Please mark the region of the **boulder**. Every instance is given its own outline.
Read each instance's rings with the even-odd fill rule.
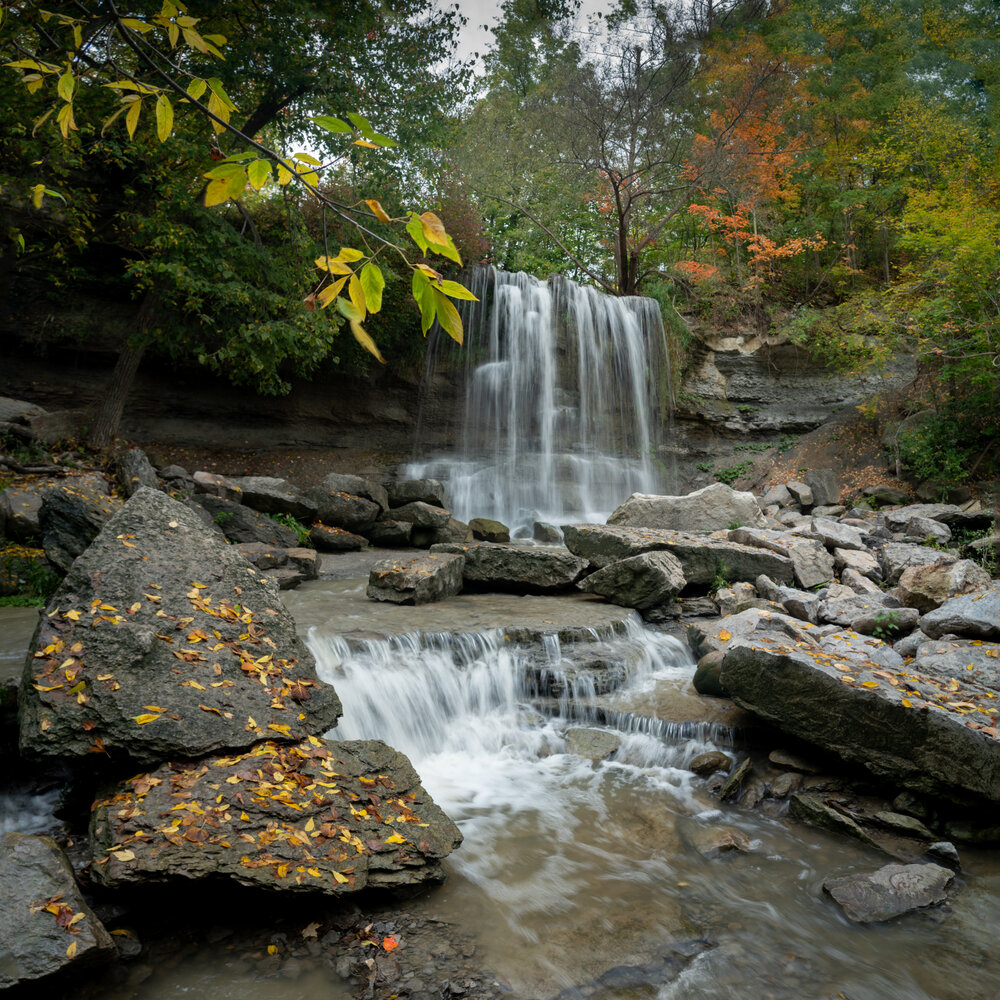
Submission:
[[[881,566],[873,553],[865,549],[848,549],[834,547],[833,552],[835,565],[840,571],[851,570],[860,575],[870,579],[880,579],[882,574]]]
[[[710,584],[720,577],[730,582],[738,580],[753,581],[762,573],[781,583],[791,584],[795,573],[791,560],[770,550],[744,545],[719,538],[667,530],[647,529],[594,524],[563,525],[564,536],[568,550],[599,568],[615,561],[650,551],[669,551],[678,559],[688,584]]]
[[[763,527],[766,521],[757,502],[751,493],[735,491],[722,483],[716,483],[683,496],[662,496],[634,493],[608,517],[608,524],[626,527],[664,529],[688,532],[726,530],[735,524]]]
[[[692,772],[702,777],[707,777],[717,772],[729,772],[733,762],[731,757],[721,751],[707,751],[693,758],[688,766]]]
[[[843,585],[848,587],[857,594],[879,594],[881,591],[877,584],[867,576],[850,567],[846,567],[841,570],[841,581]],[[880,567],[877,572],[881,572]]]
[[[833,470],[828,469],[808,470],[804,476],[805,483],[811,490],[813,497],[813,505],[817,507],[836,505],[840,504],[841,487]]]
[[[792,502],[792,497],[786,486],[779,484],[768,489],[760,500],[759,503],[761,507],[766,507],[774,505],[780,507],[784,507],[788,505]]]
[[[808,589],[830,582],[834,576],[834,559],[819,541],[783,532],[764,529],[738,528],[727,533],[729,540],[742,544],[771,550],[790,559],[799,586]]]
[[[614,604],[642,610],[663,605],[683,589],[686,583],[680,563],[670,552],[663,551],[645,553],[612,563],[600,569],[581,580],[578,585],[581,590],[599,595]]]
[[[195,471],[192,477],[193,487],[196,494],[210,494],[231,500],[239,504],[242,500],[242,489],[236,485],[234,481],[220,474],[203,471]]]
[[[68,967],[78,971],[109,960],[117,953],[112,938],[84,900],[74,878],[70,861],[51,838],[17,833],[0,834],[0,924],[3,928],[3,939],[0,945],[0,990],[37,981]]]
[[[26,423],[30,417],[41,417],[49,412],[42,407],[29,402],[5,396],[0,396],[0,422],[9,423]]]
[[[314,487],[307,492],[306,497],[316,505],[316,518],[325,525],[359,533],[374,524],[381,514],[382,509],[377,503],[358,495],[328,489],[324,487]]]
[[[931,519],[947,524],[961,519],[963,513],[960,507],[950,504],[919,503],[912,504],[885,512],[885,522],[890,531],[897,532],[903,532],[912,518],[919,517]]]
[[[484,542],[475,542],[466,544],[445,543],[432,545],[431,553],[448,552],[465,555],[464,583],[479,589],[510,591],[518,593],[548,593],[570,590],[586,567],[585,562],[564,549],[550,548],[541,549]]]
[[[227,488],[235,488],[240,491],[243,503],[263,513],[274,514],[287,514],[305,522],[310,522],[317,517],[318,505],[296,487],[284,479],[274,477],[246,476],[244,477],[231,477],[225,481]]]
[[[224,878],[249,886],[271,890],[339,895],[364,889],[400,887],[443,879],[440,863],[462,840],[459,830],[426,793],[408,759],[380,741],[329,742],[313,737],[289,745],[269,739],[244,750],[200,761],[170,763],[113,786],[94,804],[90,832],[92,878],[111,887],[168,879]]]
[[[807,484],[797,481],[793,481],[785,484],[786,488],[789,492],[794,502],[804,509],[811,508],[815,502],[811,488]]]
[[[211,494],[197,494],[187,501],[189,506],[196,506],[207,512],[211,521],[222,533],[227,540],[233,544],[258,543],[287,548],[298,544],[298,537],[292,529],[270,517],[240,503]]]
[[[990,587],[979,592],[959,596],[949,599],[939,607],[925,614],[920,620],[921,631],[935,639],[950,633],[957,636],[977,639],[1000,640],[1000,583],[993,583]]]
[[[445,526],[433,530],[433,536],[428,544],[447,543],[466,543],[474,540],[473,533],[471,526],[452,517]]]
[[[559,545],[563,543],[563,535],[559,528],[546,522],[534,521],[532,531],[532,536],[534,540],[544,544],[554,544]]]
[[[859,529],[828,518],[820,517],[812,517],[810,530],[813,537],[820,539],[824,545],[831,549],[860,550],[865,552],[864,533]]]
[[[42,532],[42,543],[49,561],[65,574],[75,559],[91,545],[103,526],[121,506],[121,502],[87,486],[80,486],[68,476],[63,481],[44,490],[39,518]]]
[[[838,625],[863,634],[894,639],[913,630],[919,618],[919,614],[915,609],[902,607],[897,599],[887,594],[860,595],[823,601],[820,605],[818,618],[820,622]]]
[[[120,455],[117,462],[118,479],[125,497],[130,497],[141,487],[146,487],[152,489],[159,489],[159,481],[155,471],[144,451],[138,448],[132,448]]]
[[[336,473],[330,473],[322,479],[321,486],[326,490],[332,492],[345,493],[367,499],[377,504],[383,513],[389,509],[389,503],[387,491],[381,484],[360,476]]]
[[[114,758],[128,756],[145,763],[248,746],[265,735],[293,742],[334,726],[341,708],[333,689],[316,679],[313,661],[273,586],[233,548],[204,526],[191,510],[160,492],[142,488],[106,523],[92,545],[77,559],[46,609],[31,645],[21,689],[19,719],[21,752],[27,755],[84,757],[98,749]]]
[[[446,507],[445,492],[442,483],[435,479],[419,479],[390,482],[384,483],[390,508],[402,507],[414,502],[419,502],[432,506],[442,508]]]
[[[318,553],[315,549],[303,546],[294,546],[286,549],[289,564],[303,574],[306,580],[314,580],[318,578],[320,567],[320,558]]]
[[[789,614],[798,619],[814,624],[818,621],[820,598],[816,593],[778,585],[767,576],[762,575],[757,578],[756,585],[758,593],[767,600],[782,605]]]
[[[366,594],[370,599],[408,605],[418,605],[439,601],[458,594],[462,588],[465,560],[463,556],[441,552],[416,556],[402,560],[382,560],[372,565]]]
[[[777,643],[802,643],[811,647],[818,646],[818,642],[810,633],[810,627],[780,613],[765,611],[755,608],[746,610],[723,620],[690,623],[686,630],[686,638],[696,658],[700,659],[713,650],[726,653],[732,646],[751,639]]]
[[[973,640],[942,639],[927,641],[923,641],[917,646],[911,665],[913,670],[948,680],[953,678],[980,685],[994,691],[1000,691],[1000,644]]]
[[[884,581],[889,584],[896,584],[905,570],[912,567],[932,565],[942,559],[942,554],[940,550],[919,545],[900,542],[888,542],[881,551],[880,558]]]
[[[331,527],[321,523],[317,523],[311,528],[309,536],[310,540],[316,549],[329,552],[344,551],[357,551],[368,547],[369,542],[367,538],[357,535],[338,527]]]
[[[721,666],[724,655],[722,651],[717,649],[712,649],[699,659],[692,680],[692,685],[699,694],[714,697],[727,697],[726,693],[721,683]]]
[[[918,516],[914,516],[906,523],[903,534],[905,540],[910,540],[927,544],[934,543],[945,545],[951,540],[951,530],[946,524],[930,518]]]
[[[912,911],[942,902],[947,896],[947,889],[954,877],[953,872],[937,864],[891,864],[871,873],[853,873],[824,881],[823,888],[843,909],[848,919],[856,923],[871,923],[885,921]]]
[[[450,512],[440,507],[430,505],[422,501],[415,501],[391,510],[393,520],[410,523],[416,528],[440,529],[447,526],[451,518]]]
[[[284,566],[288,563],[287,548],[259,542],[238,544],[237,548],[242,556],[252,565],[263,571],[268,572]]]
[[[483,541],[499,543],[510,543],[510,531],[508,527],[499,521],[478,517],[470,520],[469,525],[474,539]]]
[[[991,585],[990,575],[976,563],[970,560],[958,560],[953,557],[942,559],[929,565],[911,567],[904,570],[899,577],[897,592],[903,604],[924,613],[939,607],[952,597],[985,589]]]
[[[719,614],[724,617],[744,609],[757,599],[757,592],[755,586],[749,583],[740,581],[734,583],[731,587],[721,588],[715,593],[714,598],[719,610]]]
[[[4,523],[4,532],[6,537],[14,541],[25,542],[37,540],[41,537],[40,514],[42,503],[41,493],[34,489],[26,489],[11,486],[0,492],[0,522]]]
[[[725,826],[699,826],[687,830],[687,840],[698,853],[707,858],[713,859],[732,852],[747,853],[751,850],[750,838],[737,828]]]
[[[389,519],[377,522],[365,531],[365,537],[375,546],[388,548],[405,547],[410,544],[413,527],[411,523]]]
[[[884,505],[903,505],[907,503],[910,497],[904,490],[886,485],[877,485],[864,488],[863,495],[873,498],[878,503]]]
[[[813,795],[805,794],[795,794],[790,797],[789,812],[795,819],[813,826],[836,833],[852,837],[874,848],[879,849],[879,845],[855,820],[836,809],[827,801],[823,801]]]
[[[720,680],[736,704],[753,712],[783,731],[861,765],[877,775],[924,795],[979,804],[1000,802],[1000,740],[990,734],[989,726],[970,720],[967,705],[983,710],[974,716],[995,724],[997,708],[984,689],[958,681],[954,683],[904,670],[885,667],[855,654],[847,655],[824,649],[815,642],[784,639],[773,627],[768,632],[747,631],[727,644]]]
[[[878,638],[844,629],[821,636],[818,641],[822,648],[849,657],[855,655],[881,666],[899,668],[904,667],[904,659],[894,648]]]
[[[612,756],[619,748],[621,744],[621,738],[614,733],[603,730],[588,728],[572,728],[567,731],[566,736],[567,751],[571,753],[598,763]]]

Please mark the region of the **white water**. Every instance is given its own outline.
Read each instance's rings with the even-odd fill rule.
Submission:
[[[445,482],[449,506],[461,521],[478,516],[497,518],[512,527],[530,530],[533,521],[602,520],[632,492],[655,492],[664,485],[654,453],[662,420],[660,385],[668,382],[664,332],[658,304],[642,297],[615,298],[559,277],[543,282],[527,275],[480,269],[469,283],[481,301],[465,312],[466,342],[463,351],[465,390],[456,452],[408,465],[407,476],[437,478]],[[437,363],[454,359],[429,352],[428,379]]]

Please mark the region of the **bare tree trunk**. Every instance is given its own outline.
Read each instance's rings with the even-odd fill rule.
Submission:
[[[125,405],[146,347],[143,336],[150,327],[155,308],[156,296],[148,291],[142,301],[137,314],[136,332],[139,338],[137,343],[131,339],[126,340],[119,355],[104,397],[101,402],[88,441],[92,447],[101,448],[107,447],[117,437]]]

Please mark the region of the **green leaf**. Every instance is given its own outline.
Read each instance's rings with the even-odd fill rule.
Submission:
[[[271,164],[265,160],[256,160],[248,167],[248,179],[250,184],[254,190],[260,190],[271,176],[272,170]]]
[[[141,100],[136,100],[131,105],[126,115],[126,126],[130,139],[132,139],[136,130],[142,106]]]
[[[474,301],[479,301],[474,294],[459,283],[449,280],[442,280],[437,287],[447,295],[453,298]]]
[[[256,158],[260,155],[255,151],[243,151],[245,152],[227,155],[222,162],[229,163],[239,163]]]
[[[394,147],[398,145],[397,141],[387,136],[376,133],[371,138],[372,142],[379,146],[386,147]]]
[[[424,233],[420,218],[415,213],[411,213],[410,221],[406,225],[406,230],[422,252],[426,254],[428,247],[428,243]]]
[[[364,316],[350,300],[342,298],[337,298],[336,303],[337,310],[346,318],[350,321],[361,322]]]
[[[375,131],[368,121],[362,116],[353,112],[348,114],[350,120],[362,135],[369,139],[373,139],[376,135]]]
[[[351,126],[339,118],[332,116],[317,116],[309,119],[324,129],[335,133],[352,132]]]
[[[205,194],[204,203],[206,207],[211,207],[223,203],[229,199],[229,195],[228,178],[218,178],[210,182],[207,186]]]
[[[241,172],[242,168],[238,163],[230,162],[223,162],[202,175],[207,179],[229,178]]]
[[[365,255],[364,253],[354,248],[341,247],[341,248],[336,259],[339,261],[346,261],[351,262],[363,259]]]
[[[376,313],[380,311],[382,303],[382,293],[385,286],[385,280],[377,264],[370,262],[365,264],[360,273],[360,281],[369,313]]]
[[[224,107],[231,112],[237,109],[223,89],[221,81],[217,77],[208,78],[207,83],[209,87]]]
[[[422,334],[426,336],[436,317],[436,303],[429,280],[422,272],[414,269],[412,284],[413,296],[421,311],[421,324]]]
[[[432,284],[431,290],[436,302],[438,323],[460,346],[463,342],[463,330],[460,316],[456,308],[447,297]]]
[[[161,143],[166,141],[169,137],[173,128],[173,109],[170,101],[164,94],[158,96],[155,109],[157,128],[157,134]]]

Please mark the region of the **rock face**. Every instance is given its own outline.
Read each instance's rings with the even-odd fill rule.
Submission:
[[[562,525],[568,550],[599,568],[613,562],[646,552],[669,551],[679,560],[687,583],[708,584],[720,576],[729,581],[740,580],[753,581],[763,573],[779,583],[791,584],[795,575],[790,559],[769,550],[748,546],[718,538],[675,531],[592,524]]]
[[[14,833],[0,835],[0,884],[4,885],[0,899],[0,924],[3,928],[3,938],[0,944],[0,990],[43,978],[68,966],[83,968],[114,957],[115,947],[109,934],[84,901],[75,881],[70,862],[51,838]]]
[[[642,610],[663,605],[683,589],[686,583],[680,563],[670,552],[656,551],[638,555],[612,563],[583,579],[578,585],[581,590],[597,594],[618,605]]]
[[[239,490],[243,503],[263,513],[280,514],[288,514],[301,520],[310,521],[317,516],[317,505],[295,486],[281,478],[249,476],[251,477],[230,477],[225,482],[227,487]]]
[[[380,484],[355,475],[330,473],[322,481],[321,486],[328,491],[344,493],[365,498],[377,504],[382,512],[388,511],[389,507],[388,495],[384,487]]]
[[[333,689],[317,680],[313,663],[274,587],[184,505],[157,491],[141,489],[106,524],[90,548],[77,559],[43,615],[26,664],[19,711],[21,753],[45,756],[85,756],[96,749],[148,763],[247,746],[267,735],[293,742],[335,725],[341,708]]]
[[[667,529],[688,532],[723,530],[732,527],[735,523],[755,527],[764,527],[765,521],[757,501],[751,493],[734,491],[723,483],[715,483],[684,496],[660,496],[634,493],[611,514],[607,524],[629,527]]]
[[[13,540],[23,542],[37,539],[41,532],[39,517],[42,501],[40,495],[35,491],[13,487],[9,487],[0,494],[0,519],[5,525],[5,534]]]
[[[972,560],[943,559],[930,565],[906,568],[899,577],[898,592],[902,603],[923,613],[929,612],[939,607],[952,597],[988,588],[992,582],[989,574]]]
[[[90,488],[85,484],[77,484],[68,479],[43,491],[40,519],[44,547],[47,559],[64,572],[68,571],[74,560],[93,542],[104,524],[120,506],[120,501]]]
[[[745,629],[727,645],[720,681],[734,701],[791,734],[862,765],[875,774],[900,783],[917,792],[958,801],[1000,802],[1000,743],[996,728],[998,710],[988,691],[978,686],[881,666],[856,654],[845,655],[819,646],[816,642],[782,640],[772,627],[765,631]],[[976,708],[975,717],[983,722],[973,721],[967,713]],[[789,618],[785,627],[799,627]]]
[[[95,805],[90,830],[93,878],[108,887],[178,876],[190,879],[219,875],[246,885],[289,891],[308,891],[335,895],[367,888],[404,886],[442,879],[439,861],[462,842],[458,827],[431,801],[406,757],[379,741],[329,742],[313,737],[289,746],[269,739],[242,753],[190,763],[166,765],[113,787]]]
[[[894,584],[899,581],[903,572],[909,568],[931,565],[941,560],[942,554],[940,550],[924,546],[911,544],[903,542],[888,542],[881,553],[880,561],[883,573],[883,578],[887,583]]]
[[[228,541],[235,544],[262,543],[286,548],[295,546],[299,543],[294,531],[270,517],[242,504],[210,494],[198,494],[187,502],[204,510],[212,522],[222,533]]]
[[[402,560],[381,560],[371,567],[366,594],[370,599],[408,605],[420,605],[445,599],[459,593],[462,588],[465,556],[441,552]]]
[[[450,543],[435,544],[431,548],[432,553],[450,552],[465,555],[464,583],[480,589],[511,591],[518,593],[548,593],[570,590],[586,567],[584,561],[563,550],[553,548],[541,549],[482,542],[461,545]]]
[[[940,903],[946,898],[948,887],[954,876],[948,869],[936,864],[890,864],[872,873],[854,873],[846,876],[825,880],[822,889],[841,905],[848,919],[858,924],[885,921],[917,909]]]
[[[947,679],[955,678],[979,684],[995,692],[1000,691],[1000,644],[985,642],[981,640],[947,640],[941,639],[930,641],[925,640],[917,646],[911,666],[916,671]]]
[[[952,598],[936,609],[925,614],[920,620],[920,629],[934,639],[949,634],[976,639],[1000,640],[1000,584],[994,583],[988,590]]]
[[[390,548],[395,547],[403,547],[409,545],[412,535],[413,525],[407,522],[389,519],[377,522],[365,531],[365,537],[375,546]]]

